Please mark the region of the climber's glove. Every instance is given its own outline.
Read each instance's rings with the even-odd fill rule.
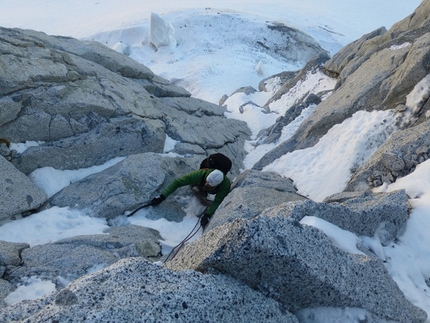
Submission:
[[[203,229],[203,231],[209,222],[210,218],[210,216],[209,215],[205,213],[205,215],[204,213],[200,220],[200,223]]]
[[[161,194],[161,195],[152,199],[150,203],[151,206],[155,206],[158,205],[164,201],[165,199],[164,195]]]

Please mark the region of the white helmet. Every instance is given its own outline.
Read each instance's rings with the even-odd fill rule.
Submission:
[[[207,176],[206,180],[208,184],[212,187],[216,187],[217,186],[223,181],[224,177],[223,173],[219,170],[214,170]]]

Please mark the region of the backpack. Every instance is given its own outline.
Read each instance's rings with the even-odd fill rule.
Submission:
[[[221,171],[226,175],[230,170],[232,166],[232,161],[226,156],[220,153],[215,153],[210,155],[202,161],[200,165],[200,169],[207,168],[217,169]]]

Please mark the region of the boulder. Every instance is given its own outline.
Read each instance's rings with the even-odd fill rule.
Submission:
[[[265,211],[258,217],[251,219],[237,219],[207,232],[198,240],[190,243],[183,248],[174,259],[165,264],[174,271],[193,270],[204,272],[215,270],[245,283],[252,288],[259,291],[283,304],[288,310],[294,313],[303,308],[324,307],[335,307],[340,308],[351,307],[362,308],[382,319],[398,322],[424,322],[427,316],[425,312],[409,302],[392,279],[379,259],[361,254],[349,254],[334,246],[325,234],[313,227],[302,225],[290,216],[289,208],[277,207]]]
[[[154,322],[168,322],[172,321],[183,322],[267,322],[298,323],[297,319],[289,313],[282,310],[279,303],[262,295],[230,277],[222,275],[206,275],[191,271],[175,273],[159,266],[151,264],[142,258],[128,258],[102,270],[85,276],[73,282],[63,289],[48,296],[35,300],[12,305],[0,311],[1,322],[19,321],[39,322],[46,321],[54,322],[75,321],[98,322],[102,321],[129,322],[143,321]]]
[[[0,109],[1,113],[0,136],[12,142],[37,141],[41,144],[11,157],[11,162],[23,173],[28,174],[38,168],[48,166],[60,169],[76,169],[102,164],[112,158],[147,152],[163,153],[166,136],[181,142],[177,148],[179,153],[199,153],[202,159],[214,151],[220,151],[229,155],[234,161],[236,174],[242,166],[244,141],[251,135],[245,123],[224,117],[225,108],[190,97],[190,93],[153,74],[148,68],[127,57],[97,42],[85,42],[70,38],[49,36],[45,34],[27,30],[0,28],[2,62],[7,68],[0,70]],[[212,132],[207,132],[208,127],[214,128]],[[176,153],[175,147],[170,151]]]
[[[15,266],[19,266],[21,263],[21,252],[25,249],[29,248],[31,246],[27,243],[16,243],[4,241],[0,240],[0,266],[8,266],[10,265]]]
[[[253,218],[260,214],[264,209],[281,204],[281,203],[291,201],[298,201],[307,200],[307,198],[298,194],[296,189],[291,179],[285,178],[275,173],[269,172],[263,172],[252,170],[246,170],[237,177],[233,183],[231,191],[224,200],[219,207],[205,230],[209,230],[226,222],[229,222],[237,218]]]
[[[91,272],[95,271],[108,266],[123,258],[136,257],[143,257],[154,261],[158,260],[161,255],[161,248],[158,241],[162,239],[156,230],[133,225],[111,227],[105,234],[99,235],[92,235],[78,236],[43,245],[37,245],[23,250],[21,257],[23,265],[11,267],[6,271],[5,277],[7,277],[8,281],[16,285],[20,282],[21,277],[29,277],[36,276],[42,279],[56,282],[57,286],[64,286],[71,281]]]
[[[291,179],[284,178],[275,173],[252,170],[246,170],[233,182],[231,191],[221,204],[208,225],[206,230],[210,230],[220,225],[238,218],[254,218],[266,209],[286,203],[286,207],[291,211],[290,217],[299,221],[306,215],[318,217],[338,226],[343,229],[354,233],[359,236],[377,237],[384,246],[401,235],[409,217],[409,208],[408,197],[404,190],[386,193],[373,193],[369,191],[361,192],[346,192],[333,195],[326,198],[323,203],[315,202],[299,194]]]
[[[14,288],[12,284],[5,280],[0,278],[0,309],[3,308],[7,307],[7,305],[4,301],[4,298],[14,290]]]
[[[45,167],[51,167],[64,170],[86,168],[96,165],[100,165],[116,157],[120,156],[124,157],[130,155],[145,152],[162,152],[164,144],[165,136],[163,129],[163,123],[155,120],[149,120],[145,121],[140,118],[132,117],[120,117],[107,119],[97,127],[89,131],[84,133],[37,146],[31,147],[13,159],[12,162],[19,170],[26,174],[29,174],[38,168]]]
[[[425,161],[429,158],[430,150],[430,119],[413,127],[398,131],[394,133],[351,177],[344,191],[361,191],[380,186],[385,183],[389,184],[395,181],[398,177],[403,177],[411,173],[415,170],[416,166]]]
[[[321,203],[316,204],[323,209],[314,215],[334,224],[345,230],[352,232],[359,236],[377,237],[383,245],[387,245],[398,237],[404,231],[409,215],[410,204],[405,190],[401,190],[387,193],[358,192],[350,194],[346,193],[340,193],[328,197],[323,201],[329,204]]]
[[[341,193],[330,196],[320,203],[311,200],[298,198],[290,202],[273,204],[272,207],[269,202],[263,207],[259,213],[263,211],[283,209],[283,213],[287,213],[290,218],[300,221],[306,216],[312,216],[320,218],[359,236],[376,237],[383,245],[387,245],[398,237],[403,231],[409,216],[409,207],[408,198],[404,190],[385,193],[358,192],[348,193]],[[232,211],[231,219],[238,218],[252,218],[247,214],[245,207],[240,216],[241,208],[237,210]],[[212,229],[218,221],[218,210],[213,219],[214,223],[207,228]],[[251,217],[256,217],[258,214],[255,214]],[[222,209],[219,213],[223,214]]]
[[[261,41],[257,41],[257,45],[258,45],[269,51],[272,51],[284,57],[288,60],[307,62],[313,57],[326,52],[315,39],[314,39],[309,35],[299,30],[278,22],[269,22],[267,26],[273,33],[273,37],[268,37]],[[278,36],[279,33],[285,38],[285,42],[277,42]]]
[[[63,207],[70,206],[82,210],[88,210],[93,216],[111,219],[127,211],[148,203],[151,199],[159,194],[175,178],[186,174],[198,168],[200,159],[196,157],[183,158],[177,157],[166,157],[153,153],[145,153],[131,156],[101,172],[88,176],[77,182],[71,184],[49,199],[44,208],[55,206]],[[169,202],[160,206],[157,212],[168,213],[185,215],[178,204],[173,205]],[[175,221],[181,221],[177,217]],[[171,211],[174,206],[175,212]]]
[[[47,199],[46,194],[33,184],[29,179],[29,178],[16,169],[13,165],[2,156],[0,156],[0,193],[3,198],[0,199],[0,220],[6,219],[12,216],[20,214],[27,211],[36,209],[44,203]]]

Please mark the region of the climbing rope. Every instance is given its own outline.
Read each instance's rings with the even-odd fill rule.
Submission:
[[[187,242],[199,231],[201,227],[200,220],[199,218],[196,224],[189,234],[177,245],[172,249],[164,261],[165,262],[170,261],[168,260],[173,260],[177,254],[184,245]],[[197,227],[197,231],[196,229]],[[173,257],[172,255],[173,253]]]
[[[173,259],[184,245],[187,242],[199,231],[202,226],[201,226],[200,222],[200,218],[199,218],[194,227],[188,235],[177,245],[171,250],[164,262],[166,262]],[[139,207],[129,214],[128,213],[127,217],[130,217],[143,208],[145,208],[151,206],[151,203],[149,203]]]

